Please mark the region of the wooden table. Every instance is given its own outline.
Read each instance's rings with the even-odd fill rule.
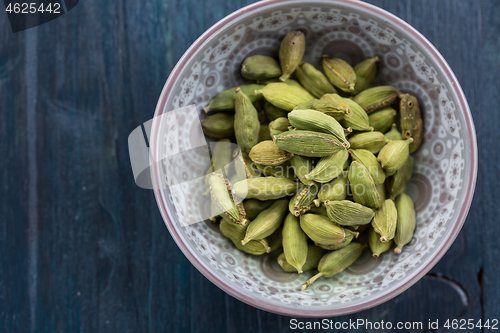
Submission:
[[[219,19],[252,1],[247,0],[225,1],[176,0],[160,1],[125,1],[81,0],[77,7],[64,16],[36,28],[13,35],[4,12],[0,13],[0,196],[0,332],[182,332],[289,332],[290,319],[255,309],[229,296],[211,283],[190,264],[173,241],[163,223],[152,192],[135,187],[128,154],[127,137],[134,128],[151,117],[163,85],[176,62],[195,39]],[[477,131],[480,163],[475,197],[465,226],[452,247],[431,273],[403,294],[376,308],[336,320],[364,318],[373,321],[421,321],[454,319],[500,319],[500,166],[500,2],[496,0],[370,0],[375,4],[399,16],[424,34],[446,58],[460,81],[470,104]]]

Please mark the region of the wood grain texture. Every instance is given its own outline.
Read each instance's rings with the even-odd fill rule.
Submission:
[[[253,332],[291,332],[289,318],[260,311],[229,296],[212,284],[191,265],[174,243],[163,223],[151,191],[143,190],[134,185],[127,149],[127,136],[137,125],[151,118],[163,85],[176,62],[195,39],[218,20],[252,1],[242,0],[205,1],[197,0],[135,1],[85,0],[63,17],[31,30],[12,34],[5,13],[0,13],[0,196],[1,227],[0,238],[0,332]],[[362,318],[374,321],[423,321],[448,318],[489,319],[500,317],[499,215],[500,153],[495,147],[500,140],[500,93],[500,3],[496,0],[369,0],[405,20],[425,35],[445,57],[459,79],[470,104],[478,135],[479,171],[475,197],[466,223],[455,243],[431,273],[403,294],[380,306],[360,313],[335,319],[339,321]]]

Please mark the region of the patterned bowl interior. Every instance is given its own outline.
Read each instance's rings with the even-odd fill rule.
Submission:
[[[187,188],[185,193],[170,193],[169,189],[162,190],[158,200],[169,214],[169,227],[174,229],[194,260],[202,266],[232,294],[248,295],[243,300],[251,304],[280,312],[312,315],[328,310],[330,315],[341,314],[345,308],[363,310],[363,305],[387,294],[404,284],[434,257],[458,220],[459,211],[471,182],[467,177],[471,165],[469,139],[464,115],[449,79],[420,41],[398,26],[354,3],[339,1],[301,3],[289,1],[269,5],[242,14],[209,38],[184,65],[174,83],[163,109],[163,113],[195,102],[199,112],[218,92],[245,82],[239,74],[241,63],[248,55],[261,54],[276,56],[281,39],[290,29],[300,29],[306,34],[307,46],[304,60],[321,68],[319,59],[322,54],[340,57],[354,65],[365,58],[378,55],[381,60],[376,84],[389,84],[418,97],[423,115],[425,127],[424,143],[415,155],[414,176],[405,190],[414,200],[417,213],[417,227],[413,240],[398,257],[391,250],[375,260],[367,250],[358,261],[344,272],[331,278],[322,278],[306,291],[301,292],[300,287],[313,273],[308,271],[302,275],[283,273],[276,261],[277,254],[250,256],[239,251],[219,233],[218,227],[208,221],[182,227],[177,223],[177,214],[173,199],[184,204],[186,212],[198,208],[191,198],[192,193],[203,193],[203,188]],[[163,157],[171,144],[182,146],[185,140],[200,140],[193,137],[195,120],[177,116],[177,121],[161,121],[155,156]],[[208,168],[195,159],[180,162],[179,168],[203,173]],[[176,125],[177,137],[168,138],[160,128]],[[160,168],[158,177],[165,177]]]

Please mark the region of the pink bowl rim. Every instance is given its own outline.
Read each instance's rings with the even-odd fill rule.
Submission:
[[[443,257],[458,235],[466,219],[472,200],[476,183],[477,173],[477,146],[475,129],[471,113],[466,98],[456,77],[444,58],[439,52],[426,38],[410,25],[396,16],[376,6],[357,0],[320,0],[312,2],[332,3],[348,5],[367,10],[388,20],[412,36],[422,44],[440,67],[450,82],[458,99],[459,105],[464,114],[469,140],[470,156],[471,160],[468,178],[469,182],[465,197],[456,222],[445,240],[436,253],[424,266],[420,267],[418,272],[401,285],[380,296],[364,302],[339,309],[313,310],[306,307],[298,308],[292,308],[269,303],[240,292],[211,272],[211,268],[198,261],[181,239],[173,224],[163,200],[161,190],[155,188],[154,193],[162,217],[171,235],[178,246],[191,263],[210,281],[230,295],[247,304],[266,311],[282,315],[304,317],[330,317],[351,314],[377,306],[399,295],[418,281]],[[301,2],[302,1],[278,0],[265,0],[244,7],[227,16],[215,24],[199,37],[184,54],[174,68],[165,84],[158,101],[155,112],[155,118],[162,114],[168,97],[184,66],[204,43],[221,29],[243,15],[258,9],[281,3]],[[155,160],[156,145],[159,128],[159,121],[153,121],[150,144],[151,172],[153,184],[159,184],[158,176]]]

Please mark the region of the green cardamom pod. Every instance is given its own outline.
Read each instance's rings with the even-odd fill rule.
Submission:
[[[247,199],[243,201],[244,209],[245,207],[246,215],[247,219],[251,221],[255,219],[260,212],[266,209],[270,206],[271,206],[274,201],[270,200],[266,201],[262,201],[255,199]]]
[[[267,101],[265,101],[264,104],[264,112],[266,116],[269,121],[273,121],[278,118],[282,117],[286,118],[288,113],[288,111],[286,111],[275,106]]]
[[[348,229],[345,229],[336,224],[326,217],[319,215],[309,213],[307,214],[300,215],[300,225],[303,231],[307,234],[309,238],[316,242],[320,244],[334,244],[342,242],[345,238],[350,236],[352,234],[356,235],[357,234]]]
[[[369,114],[375,111],[382,109],[391,105],[396,99],[400,93],[398,89],[394,87],[390,86],[379,86],[370,88],[363,91],[358,94],[352,99],[358,104]]]
[[[323,244],[315,243],[315,245],[329,251],[337,250],[345,247],[351,243],[355,236],[357,238],[359,234],[359,232],[354,233],[353,231],[353,233],[349,233],[344,239],[343,241],[338,243],[332,244]]]
[[[335,137],[329,134],[315,132],[311,131],[294,130],[285,132],[273,137],[274,142],[276,143],[278,147],[293,154],[309,157],[320,157],[329,156],[341,150],[345,150],[343,144]]]
[[[260,122],[258,118],[258,114],[256,109],[247,95],[245,95],[241,89],[237,88],[237,98],[235,104],[235,119],[234,126],[236,141],[244,156],[247,156],[253,146],[258,143],[260,127]]]
[[[338,95],[334,94],[326,94],[320,99],[325,100],[334,100],[338,102],[343,104],[350,111],[344,118],[339,121],[344,126],[353,130],[360,131],[372,131],[373,129],[370,125],[368,116],[366,112],[357,103],[352,100],[348,98],[344,98]]]
[[[390,107],[386,107],[369,115],[370,126],[372,126],[375,131],[385,132],[391,128],[394,123],[396,119],[397,114],[396,110]]]
[[[323,206],[318,207],[314,206],[310,209],[309,213],[326,217],[327,218],[328,218],[327,211],[326,213],[326,208]],[[318,202],[319,204],[319,201]]]
[[[259,143],[252,147],[250,151],[249,156],[253,162],[263,165],[270,166],[274,166],[279,165],[288,160],[292,157],[292,154],[279,148],[273,141],[270,140]]]
[[[380,235],[380,242],[387,242],[394,238],[395,233],[397,225],[398,217],[398,212],[395,205],[393,200],[388,199],[383,202],[383,206],[375,212],[375,216],[372,221],[372,226],[376,232]]]
[[[384,170],[378,161],[376,156],[368,150],[362,149],[352,149],[348,151],[351,155],[353,160],[359,162],[368,169],[372,178],[376,184],[381,184],[385,182],[386,176]]]
[[[236,86],[220,93],[214,98],[210,102],[208,106],[203,109],[205,113],[216,111],[227,111],[234,112],[235,108],[235,103],[237,95],[236,90]],[[248,85],[242,85],[238,87],[243,91],[243,93],[249,97],[252,103],[262,99],[262,96],[258,96],[254,94],[255,90],[263,88],[263,85],[253,84]]]
[[[218,113],[207,117],[201,121],[202,129],[205,135],[215,138],[220,139],[225,138],[234,137],[234,115],[230,114],[222,113]]]
[[[284,83],[271,83],[260,89],[254,91],[256,95],[262,94],[266,100],[275,106],[286,111],[291,111],[295,107],[300,104],[308,101],[315,98],[302,88],[301,88]]]
[[[268,140],[272,140],[271,132],[270,131],[269,126],[262,125],[260,126],[259,135],[259,142],[262,142]]]
[[[216,203],[223,215],[227,216],[230,221],[236,224],[245,224],[248,222],[240,214],[228,190],[227,185],[227,181],[220,171],[218,173],[217,171],[208,175],[208,181],[212,198],[212,201]]]
[[[330,201],[328,200],[324,202],[327,212],[329,219],[342,226],[357,226],[362,225],[369,224],[375,215],[373,210],[360,204],[348,200],[336,201]]]
[[[282,225],[272,234],[266,238],[271,249],[271,252],[280,249],[282,246],[282,235],[283,225]]]
[[[390,198],[394,200],[397,196],[404,192],[406,185],[411,178],[413,173],[414,164],[414,160],[411,154],[401,168],[396,171],[395,174],[387,179],[387,189],[389,193]]]
[[[227,174],[226,171],[227,167],[231,164],[232,160],[232,149],[233,145],[229,139],[222,139],[213,145],[212,152],[212,159],[214,170],[221,170]]]
[[[322,184],[322,185],[318,194],[318,198],[319,202],[323,203],[328,200],[329,201],[345,200],[347,197],[347,178],[342,172],[338,177],[331,181],[332,182]]]
[[[340,123],[332,117],[325,114],[319,111],[311,110],[293,110],[288,114],[288,118],[291,125],[297,129],[325,133],[332,135],[339,141],[341,142],[343,146],[347,148],[349,147],[349,143],[344,133],[344,130]]]
[[[338,93],[332,84],[331,84],[323,73],[315,68],[314,66],[306,62],[302,62],[297,68],[296,73],[298,79],[302,86],[317,98],[319,98],[328,93]]]
[[[338,121],[345,118],[350,112],[350,108],[348,108],[346,104],[337,101],[332,99],[314,99],[307,102],[300,104],[293,109],[296,110],[313,110],[321,112],[327,115],[332,117]]]
[[[357,161],[353,161],[350,166],[349,170],[348,177],[350,183],[354,201],[368,207],[373,208],[380,208],[380,196],[377,190],[375,183],[370,174],[367,168]]]
[[[240,250],[250,254],[257,255],[261,255],[265,253],[270,253],[271,249],[266,239],[255,241],[251,241],[244,245],[241,244],[241,240],[244,238],[248,225],[243,226],[235,224],[227,223],[227,220],[222,220],[219,226],[221,233],[226,237],[231,240],[236,247]]]
[[[281,43],[279,53],[279,57],[282,71],[282,75],[280,77],[280,81],[287,81],[291,74],[295,71],[302,60],[305,50],[305,38],[304,34],[300,31],[289,31],[285,36]]]
[[[421,144],[422,140],[423,132],[423,126],[419,104],[417,99],[413,96],[407,94],[401,96],[400,108],[401,118],[401,122],[402,134],[405,139],[413,138],[413,142],[410,144],[409,149],[410,153],[411,153],[417,150]]]
[[[384,183],[380,184],[376,184],[376,188],[379,195],[379,207],[381,207],[383,203],[387,198],[386,197],[386,184]]]
[[[354,70],[356,74],[357,80],[353,94],[357,94],[368,88],[371,84],[375,78],[377,71],[376,62],[380,61],[377,56],[373,58],[370,58],[363,61],[354,66]]]
[[[329,252],[322,257],[318,265],[318,269],[319,273],[312,277],[307,282],[302,285],[302,290],[306,289],[319,278],[323,276],[328,278],[333,276],[343,271],[348,267],[354,263],[361,255],[364,249],[368,245],[357,243],[351,243],[343,248],[335,251]]]
[[[408,158],[409,154],[409,146],[414,139],[410,138],[406,140],[401,140],[389,141],[380,151],[378,155],[378,159],[382,166],[386,171],[386,175],[392,176],[399,168],[401,168]]]
[[[329,156],[323,157],[319,161],[311,172],[305,175],[306,180],[312,180],[319,183],[327,183],[331,181],[342,173],[345,162],[347,160],[349,155],[347,150],[343,149]]]
[[[397,219],[397,225],[396,232],[394,237],[394,241],[397,246],[394,251],[398,254],[400,254],[404,245],[408,244],[412,240],[415,228],[416,228],[416,215],[414,207],[414,203],[410,197],[403,192],[396,200],[396,207],[398,216]]]
[[[400,132],[399,132],[397,128],[397,124],[392,124],[391,130],[383,135],[385,136],[387,140],[402,140],[402,136]]]
[[[357,80],[355,71],[348,63],[341,59],[337,58],[329,59],[327,55],[323,55],[322,62],[325,73],[331,83],[343,91],[350,93],[354,91]]]
[[[288,204],[288,199],[282,199],[276,201],[268,208],[262,211],[248,226],[246,231],[245,238],[241,242],[242,246],[246,244],[252,240],[260,240],[265,238],[269,236],[277,230],[282,224],[287,212]]]
[[[274,200],[293,195],[296,193],[299,184],[296,181],[285,178],[267,177],[259,177],[257,178],[251,178],[238,182],[233,185],[233,194],[240,198],[246,198],[248,199],[253,198],[261,200]]]
[[[292,198],[289,203],[289,209],[290,213],[296,216],[303,214],[311,209],[315,205],[314,203],[316,200],[319,189],[319,187],[316,183],[312,185],[306,185],[301,188]]]
[[[296,181],[296,177],[293,168],[290,164],[288,160],[280,165],[274,166],[269,166],[258,164],[254,164],[254,165],[258,170],[259,172],[265,176],[270,176],[280,178],[286,178],[291,180]]]
[[[380,241],[380,235],[376,233],[372,226],[371,228],[370,226],[368,233],[368,243],[371,250],[373,254],[373,257],[377,258],[378,257],[383,253],[389,250],[393,244],[393,240],[387,241],[389,242],[384,242]]]
[[[314,245],[308,245],[307,254],[306,260],[301,269],[305,272],[316,268],[321,258],[325,253],[326,251],[323,249]],[[297,273],[297,269],[293,266],[287,262],[284,252],[277,258],[278,263],[285,272]]]
[[[273,58],[268,56],[262,55],[255,55],[249,57],[245,59],[242,65],[241,72],[242,76],[247,79],[252,80],[266,80],[272,78],[279,77],[281,74],[281,70],[279,65],[277,61]]]
[[[283,234],[282,243],[286,261],[295,268],[299,274],[303,274],[303,267],[307,259],[308,243],[307,235],[301,230],[299,219],[292,214],[288,214],[284,220],[283,229]]]
[[[309,158],[297,155],[295,155],[290,159],[290,163],[292,166],[296,176],[303,184],[308,185],[314,184],[315,182],[311,180],[306,179],[305,176],[307,174],[313,169],[313,161]]]
[[[372,132],[359,133],[349,137],[349,142],[352,149],[362,149],[367,150],[374,154],[376,154],[389,142],[385,136],[381,132],[376,131]]]
[[[270,122],[269,127],[269,131],[272,137],[287,131],[290,126],[290,123],[287,117],[280,117]]]

